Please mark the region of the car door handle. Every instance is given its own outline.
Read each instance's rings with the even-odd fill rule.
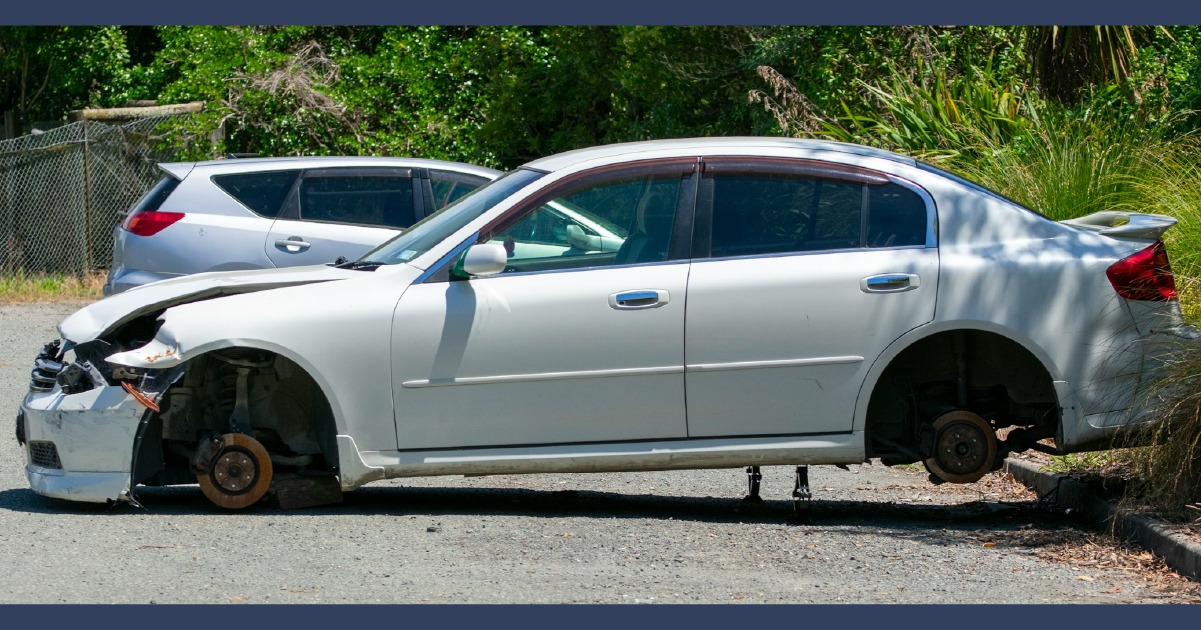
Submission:
[[[311,244],[301,239],[301,237],[294,236],[287,239],[276,240],[274,245],[278,248],[285,249],[289,251],[302,251],[311,247]]]
[[[664,305],[669,302],[669,292],[665,290],[633,290],[611,294],[608,299],[610,307],[621,310],[628,310],[652,308]]]
[[[920,277],[915,274],[891,273],[861,278],[860,287],[863,292],[872,293],[894,293],[912,290],[920,287]]]

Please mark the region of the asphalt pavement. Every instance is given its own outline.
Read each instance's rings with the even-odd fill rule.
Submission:
[[[745,504],[746,476],[742,470],[528,476],[446,477],[377,482],[347,495],[340,506],[286,511],[256,508],[229,514],[209,505],[196,486],[141,489],[142,507],[80,504],[40,497],[29,491],[23,472],[25,458],[12,433],[15,410],[27,390],[32,360],[43,343],[57,337],[53,325],[78,305],[0,305],[0,569],[0,603],[563,603],[567,602],[672,603],[1072,603],[1197,601],[1197,587],[1147,563],[1145,554],[1081,529],[1073,520],[1040,504],[1032,493],[997,474],[967,486],[931,485],[923,471],[874,465],[810,468],[814,494],[809,525],[790,524],[792,468],[764,468],[763,505]]]

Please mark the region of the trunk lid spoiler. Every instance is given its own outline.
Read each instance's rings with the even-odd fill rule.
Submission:
[[[1177,219],[1166,215],[1119,211],[1101,211],[1079,218],[1061,221],[1062,224],[1095,232],[1105,236],[1120,238],[1157,240],[1169,229],[1177,224]]]

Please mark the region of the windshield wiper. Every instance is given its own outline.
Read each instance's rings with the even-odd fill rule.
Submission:
[[[332,266],[344,269],[356,270],[373,271],[379,267],[387,264],[388,263],[377,261],[367,261],[358,260],[346,262],[347,261],[332,263]]]

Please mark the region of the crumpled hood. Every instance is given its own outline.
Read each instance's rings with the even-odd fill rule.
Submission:
[[[181,304],[223,296],[307,284],[359,277],[364,272],[321,265],[276,269],[203,273],[151,283],[111,296],[77,311],[59,323],[58,330],[65,339],[77,343],[83,343],[101,337],[122,325],[142,315]]]

